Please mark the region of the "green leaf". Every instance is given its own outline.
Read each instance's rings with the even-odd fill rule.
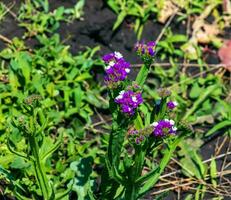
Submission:
[[[201,177],[200,172],[199,170],[192,160],[188,157],[183,157],[185,158],[180,159],[180,163],[181,163],[182,170],[185,175],[190,177],[193,176],[197,177],[199,180]]]
[[[201,94],[203,90],[204,89],[198,86],[200,85],[196,82],[197,83],[194,83],[191,90],[189,94],[190,98],[194,99],[199,97]]]
[[[135,81],[138,85],[142,87],[144,84],[149,72],[149,65],[148,67],[145,63],[141,68],[137,76]]]
[[[0,174],[3,174],[8,180],[13,181],[13,177],[11,173],[0,165]]]
[[[113,27],[113,31],[117,29],[121,24],[126,16],[127,16],[127,12],[123,10],[123,11],[119,13],[121,14],[119,14],[115,23]]]
[[[86,73],[82,73],[82,74],[75,78],[75,81],[80,82],[84,81],[84,80],[92,78],[92,77],[87,71]]]
[[[212,184],[215,188],[217,185],[217,180],[216,182],[217,175],[217,171],[216,162],[214,158],[215,157],[213,157],[210,164],[210,175]]]
[[[82,105],[82,100],[84,96],[84,93],[81,89],[81,87],[76,87],[73,92],[74,92],[74,95],[75,99],[74,97],[75,103],[75,105],[78,111],[79,111]]]
[[[231,120],[227,120],[223,121],[217,124],[211,129],[207,132],[205,136],[207,137],[211,135],[221,129],[227,127],[231,126]]]
[[[139,113],[138,112],[136,119],[134,120],[134,124],[136,129],[139,130],[143,128],[144,128],[143,122],[141,117]]]
[[[120,10],[120,8],[116,1],[112,0],[108,0],[107,3],[112,9],[116,14],[118,14]]]
[[[89,199],[89,200],[93,199],[92,196],[92,189],[91,191],[92,183],[90,177],[92,173],[92,169],[93,159],[92,157],[85,157],[87,158],[83,158],[78,161],[75,161],[71,163],[70,167],[74,172],[75,170],[76,176],[74,181],[73,190],[77,192],[78,198],[78,200],[85,200]]]
[[[192,194],[188,194],[184,200],[193,200],[193,195]]]
[[[183,135],[181,135],[171,143],[167,149],[165,149],[164,153],[164,157],[162,159],[158,168],[157,169],[156,173],[153,173],[143,185],[144,186],[140,187],[139,195],[137,196],[141,197],[149,191],[154,185],[158,180],[160,176],[164,170],[169,161],[170,160],[173,153],[179,143],[183,138]]]
[[[28,163],[26,163],[24,159],[20,157],[15,157],[15,158],[11,164],[10,167],[16,169],[25,169],[29,167],[31,165]]]
[[[208,87],[207,88],[204,93],[203,92],[195,102],[191,108],[187,111],[183,118],[183,120],[185,120],[191,115],[200,107],[201,103],[203,103],[203,101],[205,101],[208,96],[216,89],[219,87],[220,87],[220,86],[216,84],[217,85],[213,85]]]
[[[114,199],[118,198],[123,194],[124,190],[124,186],[120,185],[116,191],[114,198]]]
[[[48,157],[57,150],[60,146],[62,142],[63,136],[62,138],[62,134],[60,134],[59,138],[58,138],[56,143],[54,145],[52,139],[48,137],[45,137],[43,143],[43,144],[40,149],[40,155],[41,159],[46,159]]]
[[[204,177],[206,174],[206,166],[202,161],[201,157],[197,154],[195,150],[193,150],[191,154],[192,155],[190,155],[194,162],[199,168],[201,178],[205,178]]]
[[[176,34],[174,35],[169,38],[168,37],[168,41],[173,43],[178,42],[186,42],[188,40],[187,36],[180,34]]]

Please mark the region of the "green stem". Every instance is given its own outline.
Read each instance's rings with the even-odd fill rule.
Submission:
[[[128,183],[125,193],[125,200],[136,200],[138,195],[137,190],[137,186],[133,183]]]
[[[39,183],[40,189],[41,189],[44,200],[48,200],[50,195],[49,192],[49,186],[47,178],[42,166],[42,164],[39,155],[39,149],[38,144],[33,134],[29,138],[30,147],[32,151],[33,159],[34,157],[33,163],[36,175],[36,177]]]
[[[177,146],[182,139],[183,138],[182,136],[178,138],[171,144],[169,146],[165,151],[164,153],[164,157],[162,159],[158,168],[153,171],[156,172],[149,177],[149,178],[143,185],[139,192],[139,195],[137,196],[141,197],[147,192],[155,185],[166,166],[171,158],[172,155]]]

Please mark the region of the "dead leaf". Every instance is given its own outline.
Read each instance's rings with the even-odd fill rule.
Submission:
[[[223,10],[225,13],[229,13],[230,15],[231,11],[231,4],[230,0],[223,0],[223,4],[222,8],[223,6]]]
[[[173,3],[171,0],[167,0],[163,2],[162,8],[159,9],[161,9],[158,16],[158,21],[161,23],[165,23],[168,18],[176,13],[178,9],[178,7],[174,4]]]
[[[204,19],[197,18],[194,23],[193,26],[193,37],[195,37],[197,39],[198,43],[207,44],[213,41],[214,38],[219,34],[220,34],[220,30],[217,24],[216,23],[210,24],[206,23]]]
[[[231,72],[231,40],[226,40],[228,41],[225,41],[223,45],[218,51],[218,55],[221,61],[221,63],[225,65],[225,68]]]

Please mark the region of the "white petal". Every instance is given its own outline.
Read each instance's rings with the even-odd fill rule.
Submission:
[[[174,125],[176,123],[172,120],[169,121],[171,125]]]
[[[156,127],[158,124],[158,122],[154,122],[150,125]]]
[[[164,121],[169,122],[169,119],[164,119]]]
[[[113,66],[115,63],[116,62],[110,61],[109,64],[109,66]]]
[[[117,96],[116,99],[119,100],[117,99],[122,99],[123,98],[123,94],[122,96],[121,94]]]
[[[178,104],[175,100],[173,103],[176,107]]]
[[[177,130],[177,127],[173,127],[172,130],[175,131]]]
[[[125,70],[128,74],[130,71],[130,69],[129,68],[125,68]]]
[[[110,66],[106,66],[105,69],[108,70],[112,67],[109,65]]]
[[[123,90],[118,93],[122,95],[126,92],[124,90]]]
[[[134,95],[132,98],[132,101],[136,103],[138,101],[136,97]]]
[[[122,54],[119,52],[114,52],[115,57],[118,59],[123,58]]]

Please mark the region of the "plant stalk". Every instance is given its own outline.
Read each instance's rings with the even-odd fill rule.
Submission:
[[[132,183],[128,184],[125,192],[125,200],[137,200],[138,193],[137,192],[137,187],[134,182],[130,182]]]
[[[35,138],[34,135],[30,135],[32,136],[29,136],[29,141],[30,147],[32,151],[33,159],[34,159],[33,162],[34,168],[39,185],[42,192],[43,198],[44,200],[48,200],[50,196],[49,191],[49,186],[47,178],[41,162],[39,155],[39,148],[38,143]]]

